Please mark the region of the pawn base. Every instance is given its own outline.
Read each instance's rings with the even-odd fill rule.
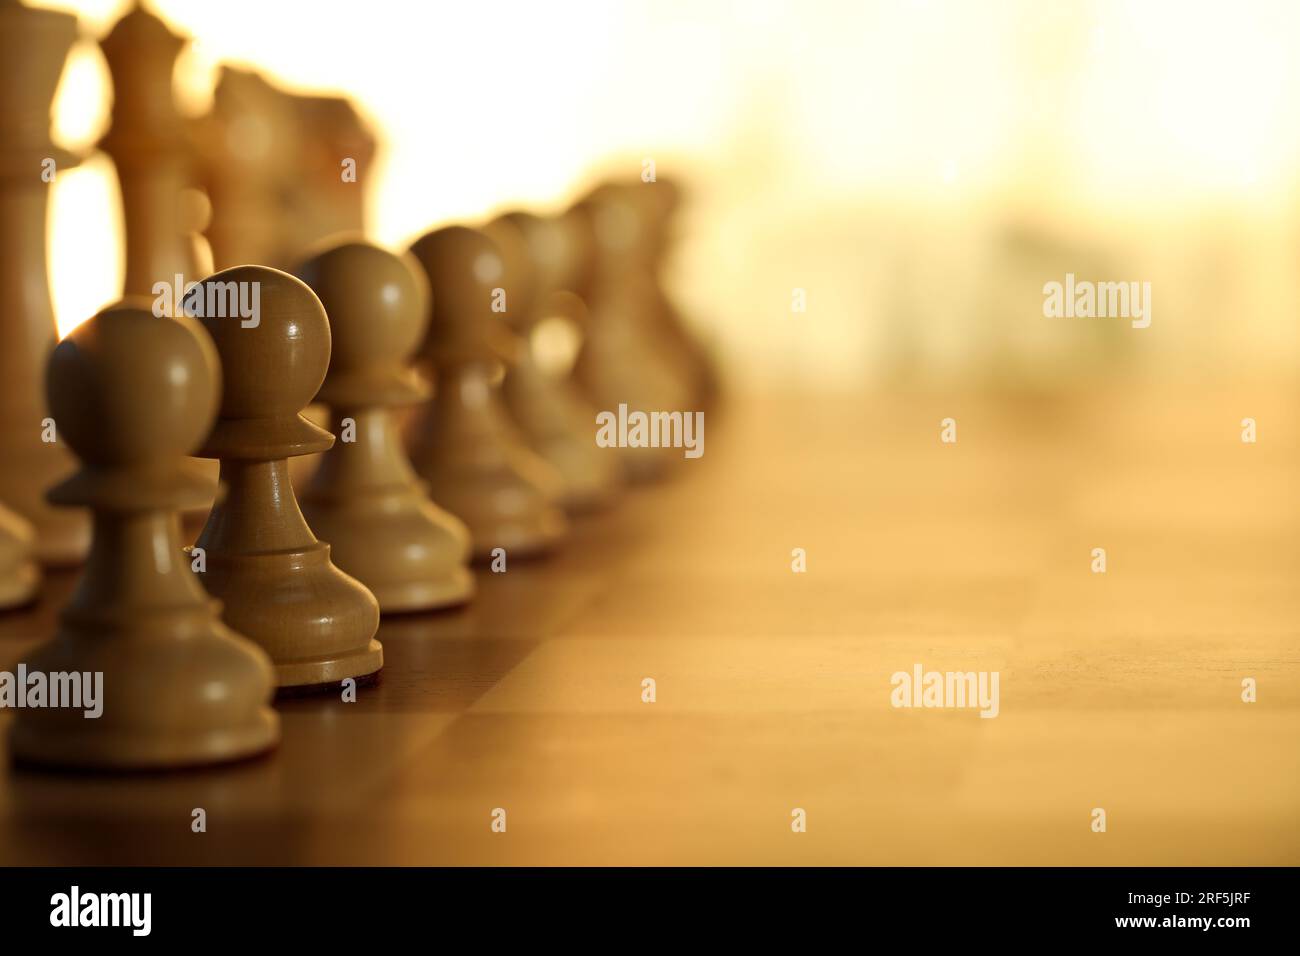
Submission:
[[[207,602],[188,604],[66,610],[57,636],[26,659],[26,672],[44,674],[47,688],[54,687],[55,675],[75,675],[84,682],[72,700],[49,697],[16,710],[9,748],[19,763],[55,767],[106,770],[151,770],[190,767],[245,759],[273,748],[279,739],[279,719],[271,709],[271,667],[263,653],[216,621]]]
[[[364,681],[374,677],[383,667],[383,646],[373,638],[365,648],[342,656],[290,662],[275,662],[276,684],[281,690],[291,688],[297,690],[319,687],[323,689],[339,685],[344,679],[351,678]]]
[[[634,484],[652,483],[662,480],[667,474],[673,458],[682,456],[680,450],[676,449],[631,447],[619,449],[622,453],[622,464],[628,481]]]
[[[554,508],[547,508],[526,519],[508,519],[496,521],[469,521],[473,545],[473,557],[479,561],[491,561],[495,549],[503,549],[508,557],[530,557],[543,555],[555,549],[567,535],[568,527],[562,512]]]
[[[197,575],[208,592],[222,602],[222,618],[232,629],[259,645],[271,657],[278,687],[336,683],[346,678],[360,678],[377,672],[383,665],[382,646],[374,638],[379,622],[379,607],[369,590],[331,563],[329,545],[319,541],[302,549],[231,555],[211,548],[206,553],[206,571]]]
[[[559,505],[562,495],[562,483],[559,474],[541,457],[520,446],[496,449],[498,459],[488,465],[465,470],[442,470],[434,468],[424,473],[433,499],[463,522],[469,531],[473,560],[491,559],[494,549],[504,549],[509,556],[536,556],[552,551],[563,542],[569,531],[567,520]],[[456,452],[447,451],[448,457],[454,459]]]
[[[239,761],[260,755],[274,748],[279,739],[279,720],[270,709],[265,709],[251,722],[243,727],[181,732],[166,727],[151,731],[98,731],[91,720],[85,720],[86,729],[48,726],[38,719],[27,719],[26,714],[15,723],[10,740],[10,750],[19,765],[51,768],[117,771],[179,769]]]
[[[361,581],[375,595],[381,613],[408,612],[454,606],[470,601],[475,589],[474,579],[466,567],[469,550],[469,533],[461,522],[427,500],[416,484],[379,493],[358,493],[342,500],[318,499],[310,489],[304,495],[303,512],[317,535],[330,544],[331,558],[339,569]]]
[[[474,596],[476,589],[475,580],[472,573],[466,568],[460,567],[438,580],[410,582],[370,588],[377,598],[382,613],[405,613],[454,607],[468,603]]]

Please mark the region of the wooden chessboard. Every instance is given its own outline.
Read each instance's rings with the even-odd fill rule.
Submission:
[[[874,394],[817,397],[734,397],[708,420],[706,454],[663,484],[635,492],[613,513],[581,522],[569,547],[554,558],[481,575],[479,600],[459,613],[384,618],[385,671],[353,704],[322,697],[282,701],[283,741],[274,754],[238,766],[164,775],[94,776],[5,769],[0,774],[0,864],[1300,864],[1300,494],[1300,421],[1291,389],[1130,388],[1117,384],[1077,397]],[[919,663],[927,669],[1000,671],[1000,715],[891,707],[889,675]],[[37,608],[0,616],[0,667],[9,669],[46,634],[74,581],[52,574]],[[1259,443],[1240,442],[1241,418],[1259,421]],[[942,418],[957,419],[958,443],[939,443]],[[1241,702],[1242,678],[1257,679],[1258,703]],[[1091,573],[1092,548],[1107,549],[1107,573]],[[791,809],[807,811],[807,833],[791,832]],[[791,572],[791,549],[806,549],[807,572]],[[191,832],[192,809],[206,809],[207,833]],[[507,832],[491,832],[493,808],[507,810]],[[657,702],[642,703],[641,681],[655,678]],[[1106,809],[1107,832],[1091,831],[1094,807]]]

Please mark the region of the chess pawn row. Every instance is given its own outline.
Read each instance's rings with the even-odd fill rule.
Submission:
[[[502,390],[508,407],[528,444],[557,471],[562,484],[561,503],[570,514],[598,511],[612,503],[624,479],[618,452],[598,447],[595,441],[596,411],[570,377],[572,358],[561,357],[557,368],[546,368],[536,349],[545,346],[547,332],[566,333],[571,340],[579,339],[586,307],[572,290],[580,284],[579,274],[585,261],[583,236],[570,217],[545,218],[518,211],[489,222],[484,231],[496,242],[504,260],[507,306],[503,315],[522,340],[514,362],[507,370]]]
[[[410,250],[428,277],[432,295],[431,320],[422,355],[435,371],[435,400],[411,425],[411,456],[418,473],[428,481],[432,497],[468,525],[476,558],[485,559],[501,548],[510,556],[532,556],[554,549],[567,533],[567,521],[559,505],[564,484],[553,468],[526,446],[509,416],[499,390],[503,369],[516,360],[518,342],[493,309],[505,289],[505,266],[498,246],[482,231],[456,226],[433,231],[417,240]]]
[[[471,598],[476,587],[468,566],[471,536],[462,522],[432,502],[405,453],[393,409],[427,402],[430,389],[408,364],[423,340],[429,320],[427,279],[416,262],[364,242],[344,241],[325,249],[295,270],[322,302],[331,327],[332,349],[328,373],[316,399],[330,407],[336,443],[325,455],[302,495],[304,513],[312,529],[331,546],[334,562],[373,591],[382,612],[418,611],[462,604]]]
[[[19,761],[61,766],[115,769],[144,769],[212,763],[252,756],[274,746],[279,736],[278,719],[268,706],[273,690],[273,668],[265,653],[221,622],[218,603],[205,594],[182,548],[178,512],[207,494],[207,483],[186,460],[207,433],[217,411],[220,371],[211,339],[191,318],[156,318],[146,304],[121,304],[90,318],[56,347],[48,363],[47,396],[63,436],[82,462],[80,470],[48,493],[54,505],[89,508],[93,516],[92,548],[78,587],[63,612],[54,638],[27,658],[29,671],[102,673],[100,717],[89,720],[81,709],[42,708],[19,710],[12,727],[11,750]]]

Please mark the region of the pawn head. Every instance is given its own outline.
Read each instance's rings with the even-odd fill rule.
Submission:
[[[526,212],[511,213],[508,217],[520,230],[525,240],[536,275],[536,295],[540,299],[560,291],[580,293],[585,288],[592,255],[592,236],[585,218],[576,212],[570,211],[556,216],[542,216]]]
[[[418,263],[408,254],[398,255],[364,241],[348,240],[332,244],[298,266],[295,272],[318,297],[328,317],[332,342],[328,372],[317,398],[333,406],[388,405],[418,400],[425,395],[406,366],[424,339],[429,321],[429,283]]]
[[[652,189],[656,184],[628,184],[610,182],[597,187],[575,206],[574,210],[586,218],[598,269],[605,276],[646,267],[654,255],[656,242],[654,234],[652,211],[642,190]]]
[[[327,372],[331,348],[330,329],[323,306],[310,288],[296,277],[269,267],[247,265],[224,270],[200,282],[183,297],[184,313],[198,318],[214,342],[221,361],[224,386],[218,421],[202,452],[209,457],[282,457],[324,450],[333,442],[328,433],[307,422],[298,413],[313,400]]]
[[[428,277],[432,298],[431,321],[423,352],[438,361],[468,361],[512,358],[515,345],[501,318],[509,307],[505,260],[499,246],[483,231],[461,226],[451,226],[428,233],[415,242],[410,250]]]
[[[486,224],[482,229],[496,245],[502,260],[504,273],[501,287],[505,293],[504,301],[505,309],[499,316],[517,331],[525,331],[531,322],[538,290],[538,272],[526,237],[515,221],[509,216],[499,216]]]
[[[188,317],[157,317],[144,300],[130,300],[110,307],[80,325],[56,346],[48,362],[46,384],[49,407],[59,432],[89,468],[107,471],[162,472],[196,449],[207,434],[217,412],[221,380],[217,354],[208,335],[198,323]]]

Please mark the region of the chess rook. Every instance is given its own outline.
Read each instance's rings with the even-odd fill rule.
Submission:
[[[308,422],[300,413],[320,388],[329,364],[331,341],[325,311],[311,289],[297,278],[269,267],[242,266],[220,272],[199,284],[185,300],[186,312],[204,311],[201,321],[211,334],[220,356],[225,384],[219,417],[199,455],[219,459],[222,489],[197,542],[207,568],[198,575],[209,592],[223,601],[225,622],[262,646],[272,658],[279,687],[306,687],[373,675],[383,666],[382,647],[374,638],[378,625],[378,606],[371,592],[332,563],[328,544],[317,540],[301,512],[289,479],[287,457],[326,451],[335,441],[330,433]],[[253,309],[233,308],[235,298]]]
[[[469,526],[475,557],[488,558],[498,547],[510,555],[526,556],[545,552],[558,544],[567,532],[567,521],[558,505],[563,482],[554,469],[525,445],[503,404],[499,383],[504,365],[515,360],[518,343],[492,307],[499,302],[508,310],[504,264],[498,247],[482,231],[456,226],[435,231],[416,241],[411,250],[429,278],[432,295],[431,322],[422,353],[436,371],[436,399],[412,427],[411,452],[416,469],[429,483],[432,497]]]
[[[417,262],[363,242],[345,240],[314,256],[295,271],[321,299],[330,323],[332,346],[329,369],[316,401],[329,405],[336,439],[301,496],[305,516],[317,535],[330,544],[334,563],[370,588],[383,612],[414,611],[466,603],[474,593],[474,579],[469,570],[470,536],[465,524],[430,501],[405,452],[392,409],[428,401],[430,388],[407,365],[424,338],[428,322],[428,283]]]
[[[264,652],[220,623],[217,604],[199,586],[181,543],[178,511],[206,494],[207,483],[184,458],[201,442],[217,412],[219,385],[217,356],[207,335],[192,319],[155,318],[146,303],[109,308],[84,323],[54,350],[48,368],[48,398],[65,436],[82,461],[82,469],[49,492],[53,504],[89,507],[93,515],[93,546],[77,590],[63,612],[55,637],[25,661],[30,672],[102,674],[102,714],[93,720],[74,707],[18,710],[10,740],[14,755],[23,761],[62,766],[118,769],[184,766],[243,758],[271,748],[278,739],[278,720],[268,706],[273,689],[271,664]]]

